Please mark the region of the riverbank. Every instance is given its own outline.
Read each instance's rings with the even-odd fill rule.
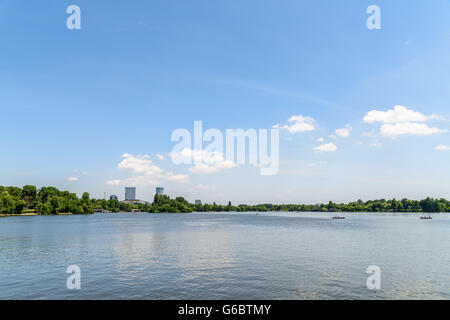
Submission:
[[[20,214],[0,214],[0,217],[4,217],[17,216],[36,216],[40,214],[37,213],[24,213]]]
[[[41,214],[35,213],[30,213],[14,214],[0,214],[0,217],[4,217],[27,216],[37,216]],[[58,213],[54,215],[73,215],[73,213]]]

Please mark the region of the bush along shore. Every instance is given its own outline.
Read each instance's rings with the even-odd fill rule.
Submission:
[[[11,215],[38,215],[75,214],[91,214],[95,212],[130,212],[137,211],[155,213],[219,212],[245,212],[256,211],[265,212],[269,211],[296,212],[424,212],[429,213],[450,212],[450,200],[428,198],[421,200],[397,199],[387,200],[383,199],[364,201],[360,200],[344,204],[331,202],[311,205],[303,204],[282,204],[278,205],[272,204],[248,205],[242,204],[235,206],[230,202],[226,205],[214,204],[192,204],[182,197],[171,198],[166,195],[155,195],[152,203],[132,203],[122,202],[115,199],[110,200],[100,199],[91,199],[87,192],[83,193],[80,199],[75,193],[67,191],[61,191],[54,187],[42,187],[38,189],[31,185],[27,185],[22,188],[0,186],[0,215],[4,216]]]

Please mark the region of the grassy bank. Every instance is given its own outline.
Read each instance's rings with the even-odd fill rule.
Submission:
[[[29,212],[31,213],[14,214],[0,214],[0,217],[19,216],[36,216],[40,214],[33,212]]]
[[[0,214],[0,217],[8,217],[31,216],[36,216],[41,215],[35,212],[28,212],[30,213],[13,214]],[[54,215],[73,215],[73,213],[69,213],[71,212],[67,213],[58,213]]]

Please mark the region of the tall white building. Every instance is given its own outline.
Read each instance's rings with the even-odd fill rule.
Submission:
[[[136,200],[136,188],[134,187],[125,187],[125,200]]]

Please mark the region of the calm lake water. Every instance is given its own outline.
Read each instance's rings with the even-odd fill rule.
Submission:
[[[269,213],[265,214],[209,213],[173,214],[121,213],[84,216],[16,217],[0,218],[0,299],[374,299],[450,299],[450,215],[436,214],[433,220],[419,220],[419,214],[346,214],[347,220],[332,220],[329,213]],[[381,267],[381,290],[375,291],[366,288],[366,270],[371,264]],[[67,269],[68,265],[78,265],[81,269],[81,290],[66,289]]]

